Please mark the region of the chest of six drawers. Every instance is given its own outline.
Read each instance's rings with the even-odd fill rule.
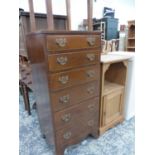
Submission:
[[[46,35],[46,48],[48,52],[47,60],[48,64],[49,74],[49,85],[51,101],[52,106],[54,113],[54,122],[55,126],[57,143],[63,145],[67,144],[71,144],[79,139],[80,139],[93,130],[97,130],[98,126],[99,112],[99,92],[100,66],[100,37],[99,35],[68,35],[56,36]]]

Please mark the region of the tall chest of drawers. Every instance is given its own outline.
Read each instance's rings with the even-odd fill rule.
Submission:
[[[66,147],[70,145],[78,143],[89,135],[96,137],[98,137],[99,133],[99,111],[100,89],[100,61],[101,43],[100,32],[81,32],[77,31],[59,32],[42,31],[42,32],[31,33],[27,35],[27,41],[28,55],[30,59],[32,66],[32,80],[34,84],[34,92],[36,97],[37,105],[38,116],[42,132],[45,136],[47,141],[50,145],[54,145],[56,155],[62,155]]]

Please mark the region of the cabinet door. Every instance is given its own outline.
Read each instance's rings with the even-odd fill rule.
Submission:
[[[122,119],[123,115],[123,90],[121,90],[123,89],[119,90],[104,96],[103,103],[103,126],[109,125],[113,125],[111,124],[115,123],[121,119]]]

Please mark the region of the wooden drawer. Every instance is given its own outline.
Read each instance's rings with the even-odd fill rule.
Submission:
[[[99,111],[99,99],[98,97],[94,99],[90,99],[80,103],[81,104],[78,104],[69,108],[66,108],[65,110],[58,112],[55,113],[55,126],[56,130],[62,129],[69,126],[73,126],[71,125],[76,122],[76,124],[81,122],[82,121],[86,121],[89,117],[97,115]]]
[[[96,48],[101,48],[101,39],[100,35],[47,35],[47,50],[51,51],[51,52],[67,50],[79,49]]]
[[[91,64],[95,64],[99,62],[100,60],[100,52],[98,51],[82,51],[80,52],[73,52],[61,54],[52,54],[48,56],[49,70],[53,72],[55,71],[66,70],[64,69],[69,69],[73,68],[87,65]]]
[[[77,69],[64,72],[63,72],[52,74],[49,75],[50,83],[51,90],[55,91],[61,89],[68,88],[66,87],[74,86],[88,82],[92,81],[97,80],[101,77],[99,77],[100,75],[100,65],[94,65],[90,67],[81,68]]]
[[[97,115],[96,115],[92,117],[88,117],[85,121],[78,122],[74,122],[70,128],[70,126],[61,130],[57,131],[56,134],[57,144],[61,145],[59,146],[66,144],[72,144],[77,143],[77,139],[85,138],[90,133],[98,130],[98,119]]]
[[[54,93],[51,94],[51,98],[54,111],[62,110],[63,109],[72,105],[74,105],[92,97],[99,96],[99,81],[96,81],[92,82],[85,84],[69,88],[69,89],[62,90],[58,92]]]

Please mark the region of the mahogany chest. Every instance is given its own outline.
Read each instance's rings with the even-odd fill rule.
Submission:
[[[99,111],[100,89],[100,61],[101,43],[100,32],[81,32],[77,31],[59,32],[43,31],[41,32],[31,33],[27,35],[27,43],[28,55],[30,59],[32,66],[32,79],[34,86],[34,92],[36,96],[38,114],[40,125],[42,132],[45,136],[48,143],[54,146],[56,155],[62,155],[66,147],[70,145],[78,143],[89,135],[91,135],[97,138],[99,135]]]

